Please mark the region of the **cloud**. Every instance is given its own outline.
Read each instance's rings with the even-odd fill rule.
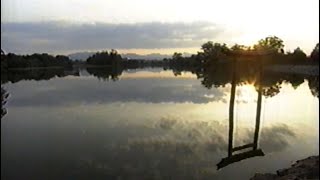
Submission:
[[[277,124],[279,125],[274,125],[274,126],[262,129],[261,133],[261,137],[260,144],[261,148],[266,152],[276,152],[281,151],[289,147],[291,143],[290,143],[292,140],[292,138],[296,138],[296,134],[294,130],[285,124]]]
[[[224,31],[223,26],[208,22],[178,23],[164,23],[158,22],[125,24],[97,23],[86,24],[51,21],[53,22],[11,23],[1,23],[1,46],[7,51],[17,53],[51,52],[85,50],[108,49],[112,48],[119,49],[141,48],[145,49],[160,48],[176,48],[197,47],[206,41],[218,38]]]
[[[290,147],[292,141],[296,140],[296,133],[293,128],[285,124],[274,124],[274,125],[262,128],[259,137],[259,144],[262,150],[266,153],[279,152],[284,150],[289,147]],[[245,135],[244,142],[250,142],[253,140],[254,130],[250,129],[247,129],[247,135]]]

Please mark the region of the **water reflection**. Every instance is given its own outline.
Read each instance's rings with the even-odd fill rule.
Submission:
[[[6,179],[198,179],[249,179],[257,171],[270,172],[290,164],[291,160],[318,152],[315,143],[318,139],[315,113],[319,110],[308,88],[317,86],[316,82],[304,81],[292,81],[300,86],[294,89],[289,82],[279,83],[279,92],[268,98],[264,98],[264,88],[270,87],[265,79],[260,80],[258,73],[250,80],[232,78],[216,88],[207,89],[190,73],[175,77],[171,71],[155,71],[139,70],[132,73],[123,72],[116,78],[106,70],[90,71],[91,76],[66,76],[59,78],[53,78],[48,81],[22,81],[4,84],[5,90],[12,94],[8,107],[10,111],[5,117],[8,121],[2,121],[2,136],[1,163],[7,165],[2,169],[2,176]],[[248,110],[243,122],[237,118],[237,112],[242,104]],[[276,110],[275,104],[286,104],[286,109]],[[231,119],[227,107],[237,109]],[[103,79],[118,80],[106,82],[97,80],[98,74]],[[242,90],[246,90],[252,99],[247,98]],[[245,153],[235,154],[240,149],[249,151]],[[301,113],[300,108],[309,106],[310,108]],[[287,75],[273,75],[281,79]],[[259,158],[250,158],[263,154],[267,155]],[[252,123],[249,119],[255,119],[257,123]],[[217,163],[221,169],[216,171]],[[298,99],[299,103],[294,103]]]
[[[315,76],[313,77],[309,77],[308,80],[308,84],[311,91],[312,95],[319,98],[319,76]]]
[[[260,125],[261,112],[262,92],[262,84],[261,86],[262,78],[262,72],[260,68],[260,72],[258,78],[257,76],[258,88],[258,96],[256,114],[256,120],[253,141],[253,143],[247,144],[241,146],[233,147],[234,122],[234,105],[236,88],[237,70],[235,66],[236,66],[236,62],[234,62],[233,73],[231,92],[229,107],[229,128],[228,153],[228,157],[224,158],[217,164],[217,168],[220,169],[228,165],[245,159],[250,158],[257,156],[263,156],[265,155],[261,149],[258,149],[258,141]],[[237,151],[241,151],[248,148],[252,148],[251,150],[244,152],[243,152],[236,154],[232,154]]]
[[[7,110],[6,110],[5,106],[7,102],[7,99],[9,95],[9,94],[1,85],[1,118],[7,114]]]
[[[9,82],[14,83],[16,83],[20,81],[33,80],[37,81],[44,80],[49,80],[53,78],[60,78],[68,76],[68,75],[73,76],[79,76],[79,69],[77,68],[70,69],[56,68],[38,68],[40,69],[24,70],[11,70],[3,72],[1,72],[1,84],[4,84]]]
[[[122,74],[123,70],[123,69],[119,67],[115,67],[99,68],[89,68],[91,67],[87,68],[88,73],[98,78],[99,79],[106,81],[106,80],[108,81],[110,79],[114,81],[118,80],[120,75]]]
[[[66,70],[61,68],[24,70],[9,71],[1,73],[1,84],[4,84],[8,82],[15,83],[24,80],[48,80],[53,78],[71,76],[79,77],[81,71],[85,71],[100,80],[107,81],[109,80],[116,81],[123,76],[123,72],[129,72],[129,70],[137,70],[137,68],[133,68],[109,67],[100,68],[92,67],[88,67],[84,69],[75,68]],[[264,78],[260,83],[262,86],[262,94],[267,97],[273,97],[279,93],[283,82],[290,83],[295,89],[306,80],[308,80],[310,90],[314,96],[319,97],[319,75],[287,74],[264,70]],[[195,75],[199,79],[201,80],[201,84],[208,89],[220,87],[224,87],[232,82],[232,75],[233,71],[232,67],[232,63],[223,63],[211,67],[205,71],[200,69],[190,71],[176,70],[172,71],[174,75],[179,77],[184,72],[189,72]],[[237,72],[236,82],[238,85],[245,84],[256,84],[256,79],[259,75],[259,67],[257,63],[253,64],[250,62],[237,62],[236,70]]]

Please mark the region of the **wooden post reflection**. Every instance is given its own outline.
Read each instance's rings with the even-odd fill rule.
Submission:
[[[257,110],[256,108],[256,121],[254,137],[254,145],[253,149],[256,150],[257,148],[259,132],[260,126],[261,110],[262,94],[262,87],[261,82],[262,84],[262,78],[263,76],[262,65],[260,61],[259,66],[259,72],[258,91]]]
[[[235,99],[236,81],[236,60],[233,60],[232,67],[232,73],[233,71],[232,78],[232,83],[231,92],[229,108],[229,133],[228,156],[230,156],[232,155],[233,141],[233,137],[234,113],[234,103]]]
[[[258,141],[260,125],[261,110],[262,94],[262,88],[261,84],[262,76],[262,68],[261,64],[259,69],[258,92],[258,96],[256,114],[256,122],[254,134],[253,143],[247,144],[241,146],[235,147],[233,147],[233,140],[234,118],[234,103],[235,99],[236,81],[237,77],[236,66],[237,63],[235,59],[232,66],[233,72],[232,83],[230,100],[229,111],[229,126],[228,153],[228,157],[224,158],[217,164],[217,168],[219,169],[224,167],[228,165],[248,158],[259,156],[264,156],[264,154],[261,149],[258,149]],[[249,149],[247,148],[252,148],[251,150],[233,155],[234,152],[239,151],[245,149]]]

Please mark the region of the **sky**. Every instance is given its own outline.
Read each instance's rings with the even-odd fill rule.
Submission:
[[[200,46],[207,41],[226,43],[229,47],[236,43],[247,45],[252,45],[260,39],[273,35],[280,37],[284,42],[287,51],[300,47],[307,53],[311,52],[319,40],[319,0],[223,0],[199,0],[195,1],[169,0],[154,1],[146,0],[54,0],[1,0],[1,47],[7,52],[13,52],[18,54],[35,53],[67,54],[82,51],[96,51],[114,48],[122,53],[135,52],[139,54],[157,53],[170,54],[176,51],[194,53],[200,50]]]

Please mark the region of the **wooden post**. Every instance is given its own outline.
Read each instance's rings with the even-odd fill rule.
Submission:
[[[232,156],[233,142],[233,137],[234,113],[234,103],[235,99],[236,81],[236,74],[237,76],[236,69],[236,60],[234,59],[232,63],[232,83],[231,92],[229,108],[229,138],[228,151],[228,155],[229,157]]]
[[[252,149],[256,150],[257,148],[259,132],[260,126],[261,110],[262,94],[262,84],[261,86],[262,80],[262,74],[263,76],[262,67],[262,62],[259,62],[259,72],[258,89],[258,98],[257,102],[256,117],[256,121],[254,137],[254,148]]]

